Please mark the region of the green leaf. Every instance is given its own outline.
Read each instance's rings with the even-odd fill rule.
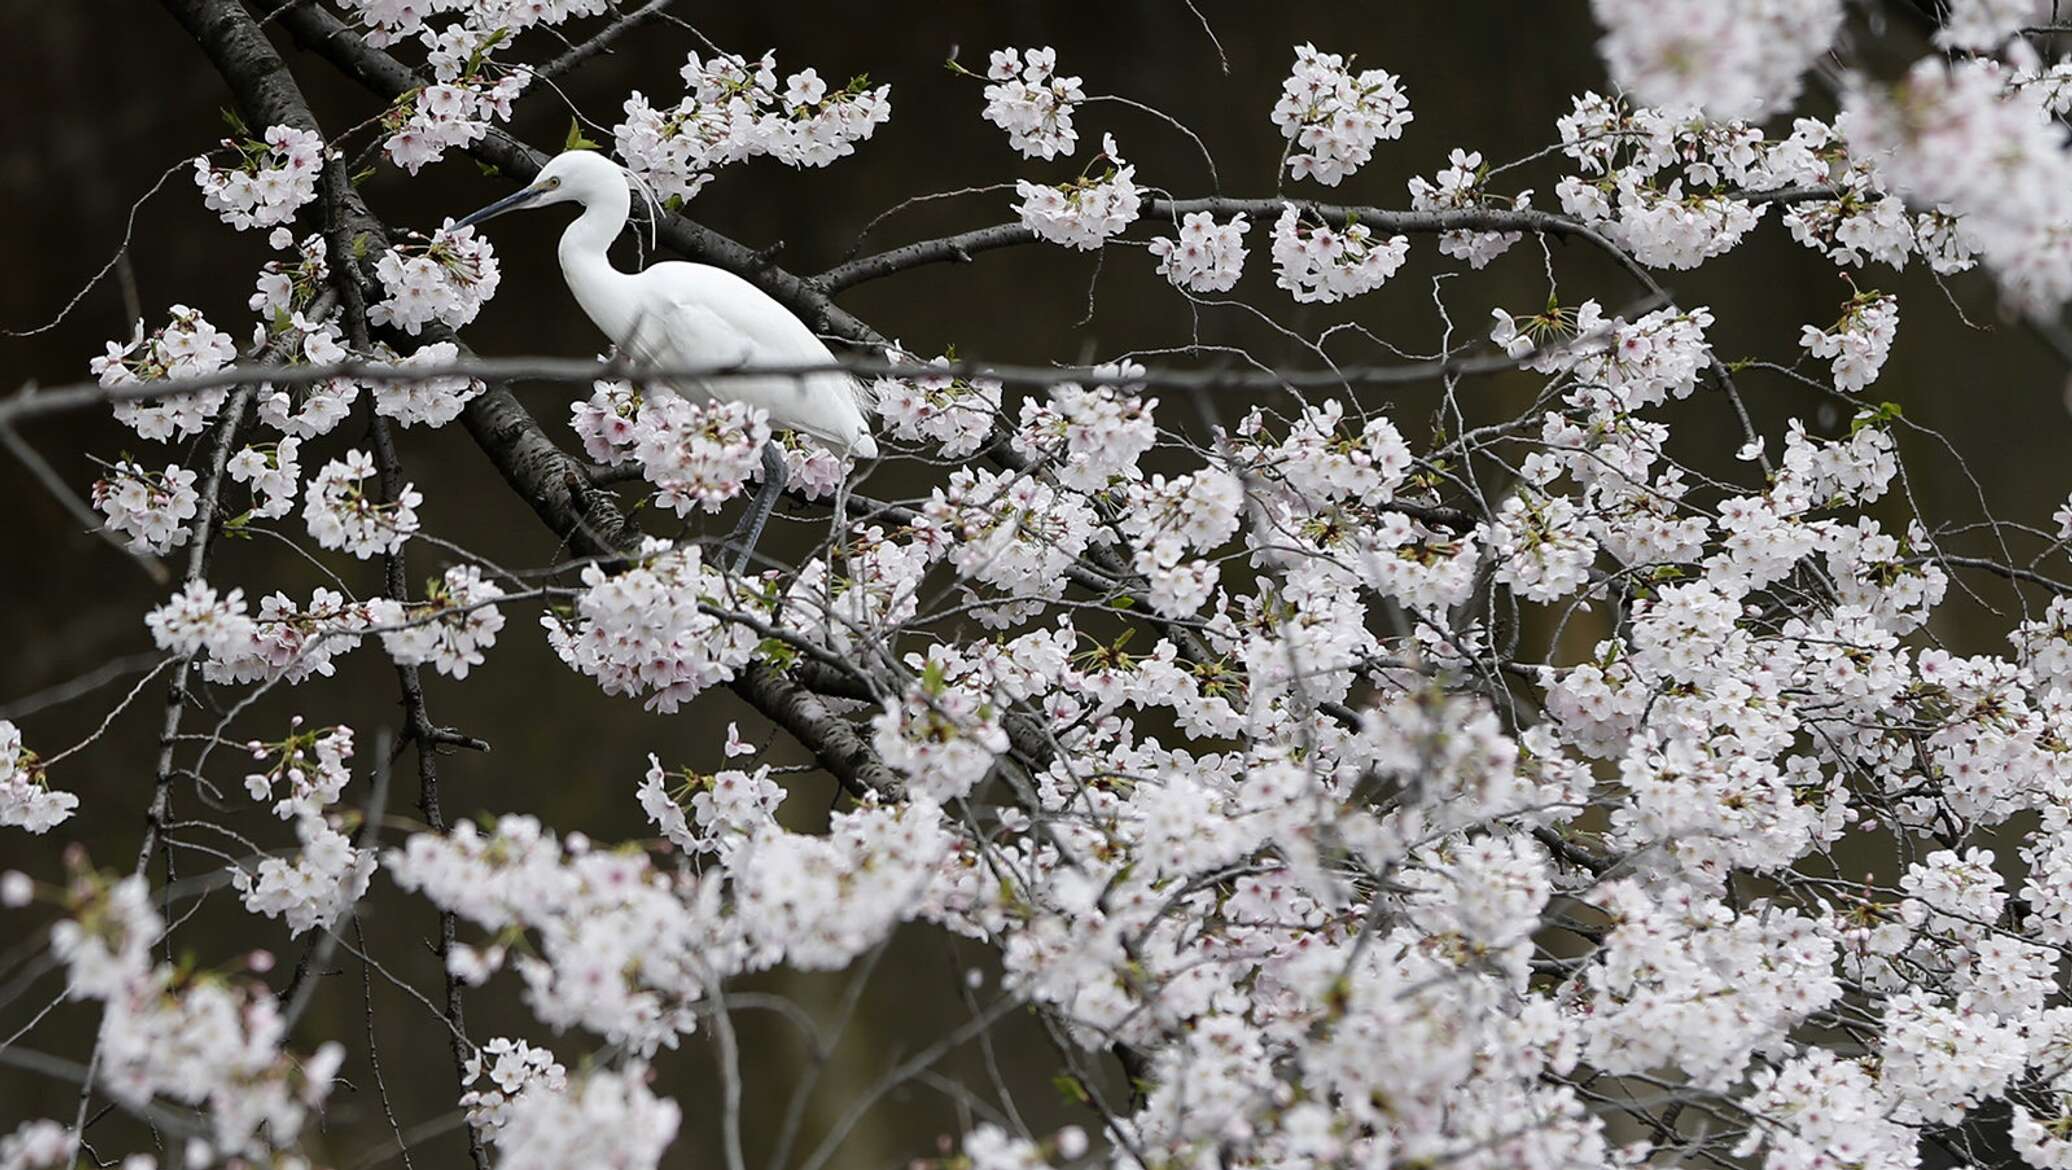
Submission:
[[[1903,417],[1903,409],[1899,404],[1888,401],[1879,403],[1872,409],[1860,413],[1851,421],[1850,434],[1854,435],[1869,427],[1886,425]]]
[[[475,75],[490,52],[509,36],[509,28],[499,28],[484,40],[470,56],[463,70],[463,75],[469,77]]]
[[[563,151],[587,150],[592,151],[601,150],[600,144],[588,138],[584,133],[579,120],[571,118],[569,129],[564,142]]]
[[[1062,1099],[1068,1102],[1083,1105],[1090,1103],[1090,1097],[1084,1086],[1077,1077],[1067,1073],[1058,1073],[1052,1077],[1052,1084],[1058,1091]]]

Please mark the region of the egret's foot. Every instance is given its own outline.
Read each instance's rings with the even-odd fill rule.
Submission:
[[[741,521],[726,542],[725,547],[733,552],[731,570],[734,575],[742,575],[747,571],[766,523],[786,485],[787,475],[782,453],[776,441],[772,440],[762,448],[763,481]]]

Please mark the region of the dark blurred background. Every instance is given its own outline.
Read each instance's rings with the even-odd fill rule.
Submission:
[[[1456,145],[1504,162],[1546,146],[1572,94],[1604,85],[1585,5],[1414,3],[1377,8],[1197,0],[1221,52],[1184,0],[1067,4],[718,5],[683,0],[675,10],[718,44],[838,81],[860,72],[892,85],[893,120],[848,160],[800,173],[763,160],[726,169],[688,209],[692,216],[806,274],[842,261],[872,218],[913,195],[1076,174],[1080,161],[1024,162],[981,116],[981,84],[942,67],[952,52],[981,72],[990,48],[1051,44],[1091,94],[1120,94],[1166,111],[1202,136],[1229,195],[1271,195],[1282,141],[1266,118],[1298,43],[1310,41],[1402,75],[1417,120],[1342,188],[1302,194],[1405,208],[1407,178],[1435,172]],[[218,140],[226,88],[174,21],[149,0],[0,0],[0,102],[8,111],[0,138],[0,328],[20,330],[47,322],[118,247],[129,207],[163,172]],[[646,834],[632,794],[652,750],[669,765],[712,769],[729,719],[783,764],[794,750],[721,690],[672,718],[651,716],[560,667],[539,637],[535,612],[517,606],[487,665],[462,683],[427,675],[432,718],[493,742],[495,751],[442,759],[448,817],[523,811],[606,840]],[[1930,435],[1906,438],[1914,498],[1931,521],[1961,523],[1994,513],[2043,525],[2066,491],[2064,368],[2020,325],[2002,319],[1985,278],[1971,273],[1941,290],[1921,272],[1875,268],[1856,280],[1902,295],[1900,339],[1872,398],[1890,399],[1969,458],[1968,472]],[[1020,362],[1073,361],[1204,343],[1245,345],[1266,361],[1315,364],[1275,331],[1238,308],[1188,309],[1140,250],[1112,249],[1107,258],[1027,247],[906,274],[846,292],[841,303],[916,351]],[[13,459],[0,459],[0,717],[14,714],[29,745],[49,755],[87,736],[136,675],[56,706],[30,702],[55,686],[151,648],[141,615],[163,595],[132,562],[81,528]],[[138,211],[128,262],[53,329],[0,340],[0,388],[78,381],[104,341],[129,333],[129,296],[154,328],[172,303],[192,304],[241,339],[264,240],[220,225],[182,171]],[[304,1028],[303,1043],[335,1035],[354,1051],[316,1145],[332,1165],[354,1165],[387,1134],[366,1054],[370,1026],[399,1123],[407,1130],[449,1113],[455,1091],[444,1039],[423,1008],[342,951]],[[881,963],[808,1111],[805,1149],[893,1062],[969,1018],[962,973],[983,961],[976,949],[913,929]],[[1851,290],[1829,263],[1791,243],[1773,214],[1751,243],[1699,274],[1661,274],[1683,303],[1712,306],[1721,356],[1793,361],[1800,325],[1832,323]],[[152,782],[158,684],[51,778],[83,799],[80,817],[51,838],[0,833],[0,866],[59,879],[58,837],[81,840],[99,865],[127,868]],[[556,543],[457,428],[400,432],[427,528],[510,566],[550,563]],[[552,258],[559,213],[511,217],[493,230],[505,285],[466,338],[486,355],[591,355],[601,341],[567,296]],[[673,103],[690,33],[656,22],[522,104],[513,129],[543,147],[562,142],[574,103],[604,142],[630,88]],[[1453,269],[1426,237],[1391,286],[1339,310],[1298,308],[1273,288],[1267,230],[1255,224],[1242,296],[1303,335],[1347,319],[1415,354],[1437,351],[1445,334],[1432,276]],[[400,724],[392,670],[372,646],[341,660],[338,678],[264,701],[231,734],[276,737],[292,713],[358,728],[364,766],[378,729]],[[1200,153],[1166,124],[1117,103],[1081,109],[1082,162],[1111,129],[1143,182],[1185,196],[1212,193]],[[415,180],[384,166],[363,190],[390,225],[426,228],[508,191],[457,152]],[[940,1090],[912,1085],[892,1096],[842,1147],[837,1166],[873,1168],[934,1151],[960,1107]],[[795,1031],[766,1013],[744,1013],[750,1158],[760,1157],[808,1054]],[[1460,337],[1484,332],[1492,304],[1534,312],[1548,296],[1541,249],[1528,240],[1483,273],[1464,273],[1436,287]],[[702,1035],[659,1057],[660,1089],[685,1107],[671,1166],[710,1165],[719,1150],[711,1055]],[[1058,1060],[1039,1027],[1018,1016],[998,1030],[994,1057],[1034,1129],[1087,1119],[1048,1082]],[[37,423],[23,432],[82,495],[98,474],[89,456],[135,452],[155,466],[175,459],[92,413]],[[431,988],[430,913],[379,879],[363,913],[368,951],[397,976]],[[1011,218],[1011,189],[923,203],[888,217],[862,245],[868,250]],[[304,599],[322,577],[280,542],[262,539],[222,547],[212,580]],[[226,964],[255,940],[290,959],[302,949],[274,922],[255,925],[222,893],[178,938],[203,964]],[[533,1025],[508,975],[471,998],[471,1036],[517,1035],[551,1046],[574,1068],[590,1042]],[[382,105],[275,33],[327,131],[364,122]],[[1783,379],[1751,371],[1741,381],[1773,445],[1790,415],[1830,434],[1848,421]],[[1937,625],[1936,636],[1969,649],[2000,649],[2011,595],[1986,583]],[[1563,300],[1630,304],[1633,289],[1585,247],[1551,245]],[[72,1117],[77,1090],[0,1069],[0,1133],[28,1117]],[[1686,455],[1723,469],[1739,435],[1725,404],[1707,394],[1684,406]],[[83,1057],[95,1013],[66,1007],[39,1024],[22,1046]],[[832,1020],[845,976],[756,980]],[[1499,377],[1463,388],[1471,408],[1494,415],[1530,402],[1531,380]],[[0,1036],[12,1032],[61,989],[51,973],[0,1005]],[[0,914],[0,955],[34,947],[47,910]],[[794,777],[787,821],[810,826],[833,798],[826,784]],[[151,1148],[149,1136],[113,1115],[89,1133],[105,1153]],[[565,444],[566,390],[532,386],[521,394]],[[306,473],[364,437],[359,415],[304,454]],[[1434,399],[1416,389],[1385,396],[1415,441]],[[943,1070],[989,1099],[996,1091],[975,1046]],[[1554,208],[1551,159],[1505,176]],[[1342,332],[1330,349],[1338,361],[1390,360],[1373,342]],[[377,565],[325,558],[361,591],[378,589]],[[435,574],[447,554],[414,545],[412,579]],[[414,781],[405,762],[390,811],[413,816]],[[419,1156],[454,1165],[460,1139],[448,1131]],[[214,780],[237,796],[240,762],[222,755]],[[518,56],[538,61],[561,47],[535,31]],[[909,467],[895,483],[923,491],[932,471]],[[180,853],[181,874],[211,868],[207,855]],[[286,833],[260,817],[238,822],[272,840]]]

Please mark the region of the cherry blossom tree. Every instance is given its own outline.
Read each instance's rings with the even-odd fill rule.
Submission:
[[[375,1162],[457,1128],[477,1167],[656,1167],[699,1133],[736,1169],[821,1170],[887,1092],[923,1083],[959,1103],[961,1132],[916,1159],[952,1170],[1207,1168],[2072,1165],[2072,584],[2059,578],[2072,512],[1995,525],[1996,557],[1962,554],[1964,526],[1920,507],[1901,450],[1937,439],[1875,393],[1903,317],[1878,277],[1909,266],[1990,283],[2009,317],[2050,336],[2072,289],[2072,63],[2041,58],[2057,6],[2038,0],[1948,0],[1933,22],[1841,0],[1592,0],[1609,85],[1550,117],[1545,150],[1499,162],[1462,143],[1379,207],[1332,202],[1417,116],[1401,64],[1290,44],[1281,91],[1232,95],[1233,118],[1282,147],[1277,174],[1199,178],[1141,170],[1103,103],[1143,105],[1041,44],[949,57],[978,119],[1005,135],[997,187],[952,195],[1007,220],[797,273],[697,221],[700,192],[777,166],[838,172],[900,110],[900,75],[829,79],[814,64],[712,44],[661,0],[163,0],[232,94],[231,134],[193,159],[188,197],[273,250],[236,321],[176,303],[80,361],[82,382],[0,398],[0,438],[164,588],[138,622],[159,652],[107,714],[163,703],[156,743],[48,743],[33,717],[0,722],[0,902],[8,924],[0,1063],[77,1086],[74,1115],[0,1118],[0,1166],[342,1166],[325,1125],[343,1090],[377,1095],[391,1133]],[[833,342],[873,410],[885,457],[860,467],[725,397],[736,361],[665,371],[617,357],[475,353],[466,332],[504,283],[491,239],[417,205],[373,206],[361,170],[480,166],[522,185],[550,155],[507,129],[518,103],[561,101],[554,83],[630,32],[681,38],[684,64],[565,145],[611,152],[652,199],[638,230],[672,253],[741,273]],[[1010,363],[891,338],[837,303],[844,291],[999,249],[1062,250],[1155,272],[1177,318],[1233,307],[1286,333],[1303,362],[1267,362],[1196,327],[1193,345]],[[711,726],[718,690],[754,712],[693,759],[612,743],[596,799],[638,809],[650,832],[612,843],[523,811],[477,819],[439,786],[442,757],[493,747],[497,728],[447,728],[431,709],[522,638],[542,640],[584,687]],[[744,1133],[743,1085],[762,1082],[736,1017],[777,1004],[752,981],[777,969],[865,978],[894,934],[918,930],[978,949],[962,1027],[899,1059],[808,1147],[795,1103],[776,1132]],[[437,1100],[392,1100],[364,1039],[309,1028],[309,1003],[366,915],[429,915],[442,979],[412,985],[414,1058],[451,1060]],[[1724,352],[1713,312],[1673,291],[1684,270],[1727,268],[1757,233],[1780,234],[1830,262],[1854,292],[1775,353]],[[554,547],[539,563],[495,564],[398,453],[396,427],[433,429],[454,459],[485,457]],[[1544,274],[1545,297],[1460,311],[1433,291],[1439,349],[1410,353],[1358,309],[1417,253]],[[1073,1121],[1033,1127],[1002,1078],[963,1084],[935,1067],[1014,1017],[1034,1020]],[[140,842],[75,839],[75,755],[92,744],[148,776]],[[107,411],[135,436],[87,485],[55,474],[27,438],[41,417]],[[774,440],[790,472],[784,536],[736,574],[717,544]],[[2018,589],[2000,653],[1960,654],[1936,635],[1938,609],[1989,581]],[[355,728],[324,713],[346,661],[392,666],[398,718]],[[315,577],[244,581],[214,570],[211,549],[237,538],[287,542]],[[808,778],[764,758],[781,736],[840,792],[821,829],[779,817]],[[182,925],[207,898],[236,900],[249,947],[184,954]],[[362,121],[319,124],[303,91],[309,67],[333,68],[370,97]],[[1804,409],[1773,428],[1745,408],[1745,380],[1787,385]],[[1344,305],[1348,323],[1311,336],[1277,323],[1297,304]],[[152,1142],[113,1150],[91,1127],[113,1110]],[[511,389],[517,379],[555,387],[555,414],[538,418]],[[83,1048],[52,1049],[48,1019],[87,1021]],[[1899,71],[1876,64],[1925,30],[1927,52]],[[282,725],[256,712],[284,692],[306,713]],[[288,68],[268,25],[322,59]],[[691,1062],[718,1067],[718,1092],[691,1091]],[[1474,391],[1497,378],[1531,392],[1509,403]],[[1403,387],[1436,392],[1430,413],[1397,406]]]

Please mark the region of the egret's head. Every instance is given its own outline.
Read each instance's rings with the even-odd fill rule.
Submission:
[[[588,206],[611,195],[625,195],[628,181],[620,166],[596,151],[565,151],[548,162],[528,186],[459,220],[455,227],[480,223],[509,211],[571,201]]]

